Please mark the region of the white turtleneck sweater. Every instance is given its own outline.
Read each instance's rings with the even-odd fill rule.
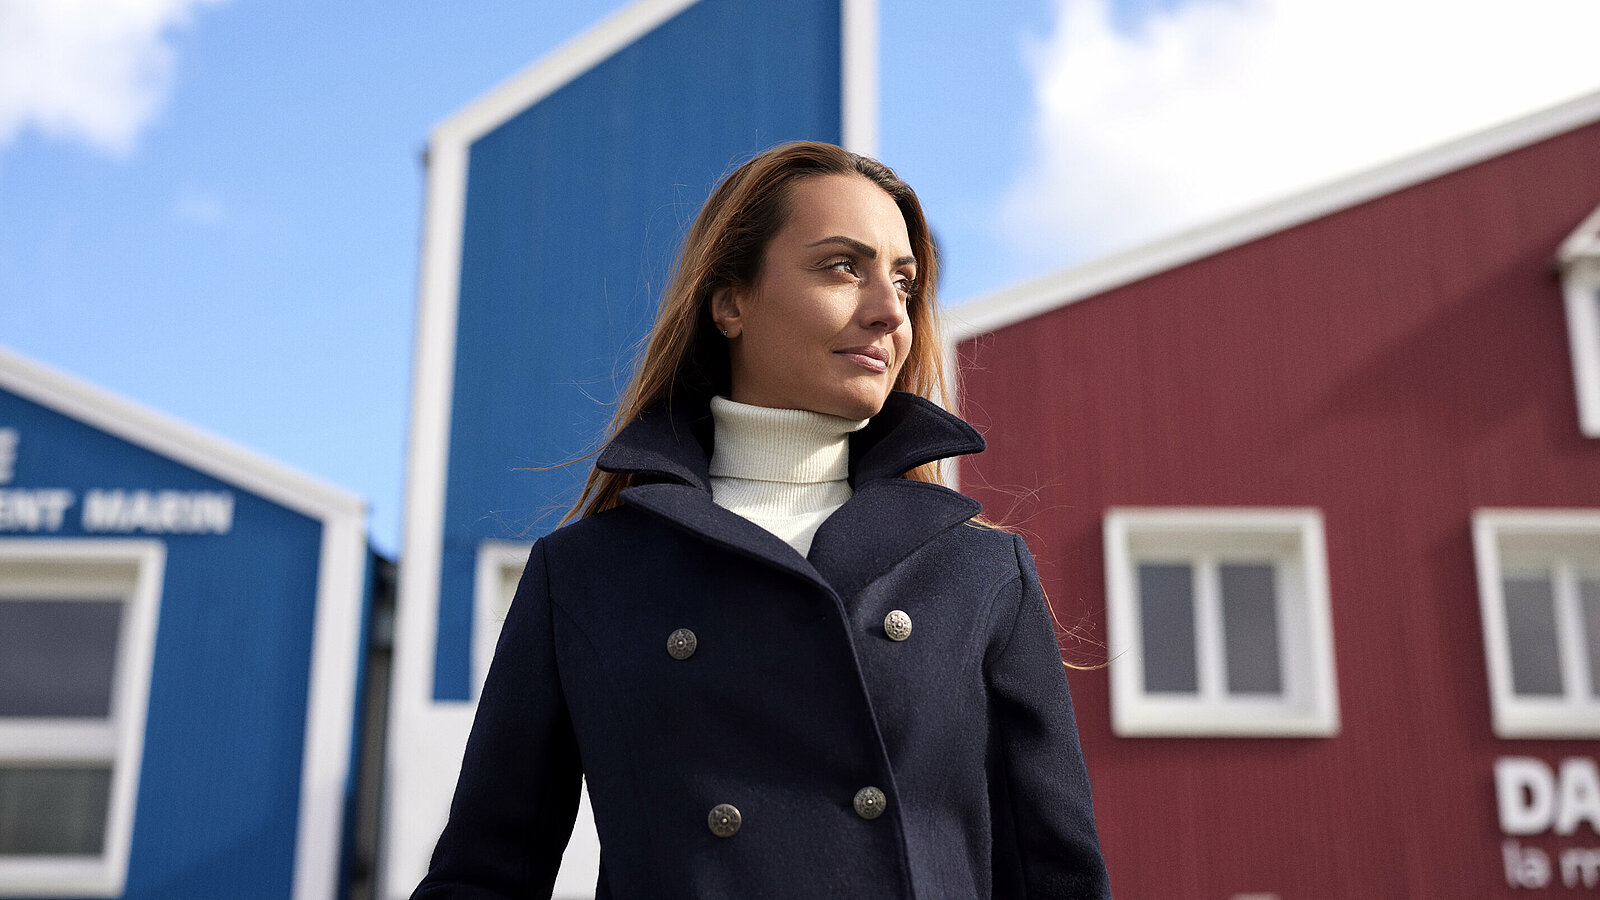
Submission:
[[[709,468],[714,502],[772,532],[805,557],[819,525],[853,493],[848,483],[849,435],[865,426],[869,420],[855,421],[809,411],[758,407],[714,396],[710,405],[715,427],[714,449]]]

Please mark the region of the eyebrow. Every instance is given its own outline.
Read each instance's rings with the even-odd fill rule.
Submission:
[[[809,248],[831,243],[843,245],[868,259],[877,259],[878,255],[877,250],[858,240],[840,235],[833,235],[805,245]],[[917,260],[912,256],[903,256],[894,261],[895,266],[915,265]]]

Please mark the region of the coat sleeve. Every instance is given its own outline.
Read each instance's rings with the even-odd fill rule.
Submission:
[[[994,896],[1094,900],[1110,897],[1107,873],[1098,844],[1089,783],[1079,741],[1069,689],[1052,621],[1031,556],[1020,538],[1013,536],[1020,575],[1000,591],[992,608],[991,641],[985,663],[991,703],[991,802],[994,833]]]
[[[429,872],[413,895],[413,899],[455,898],[550,897],[578,807],[581,779],[579,756],[556,668],[545,546],[542,541],[534,547],[505,620],[471,730],[448,821],[433,854]]]

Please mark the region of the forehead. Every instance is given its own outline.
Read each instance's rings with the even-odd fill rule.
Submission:
[[[898,255],[909,255],[912,250],[904,218],[893,197],[872,181],[858,174],[830,174],[803,179],[790,186],[788,200],[787,218],[774,239],[806,240],[834,236],[842,236],[894,251]]]

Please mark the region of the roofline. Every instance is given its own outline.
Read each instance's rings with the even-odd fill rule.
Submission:
[[[1569,267],[1580,260],[1600,260],[1600,207],[1596,207],[1561,245],[1558,252],[1558,261],[1564,267]]]
[[[946,311],[946,329],[951,345],[1019,322],[1154,275],[1530,145],[1600,120],[1600,92],[1594,92],[1400,159],[1149,243],[983,296]]]
[[[568,40],[436,125],[431,134],[433,144],[449,141],[469,142],[492,130],[601,63],[699,0],[636,0]]]
[[[435,125],[430,134],[431,143],[471,143],[597,66],[700,0],[636,0],[570,39]],[[876,0],[841,0],[842,99],[842,144],[858,153],[876,156],[878,135],[876,94],[878,41]]]
[[[209,433],[26,358],[0,346],[0,388],[13,393],[320,521],[351,515],[365,523],[366,505],[361,498]]]
[[[841,36],[841,145],[861,155],[876,157],[879,152],[878,63],[879,41],[877,0],[840,0]]]

